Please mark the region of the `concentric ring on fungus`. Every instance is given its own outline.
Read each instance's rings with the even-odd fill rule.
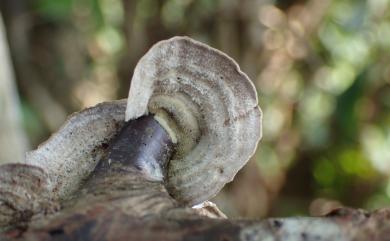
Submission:
[[[165,180],[170,194],[180,202],[190,205],[200,203],[214,196],[225,184],[233,179],[235,175],[243,166],[253,154],[261,137],[261,112],[258,106],[257,95],[255,88],[247,76],[232,59],[223,53],[206,45],[186,37],[175,37],[155,44],[140,60],[135,69],[131,84],[126,111],[126,120],[132,120],[149,113],[154,113],[157,119],[167,130],[173,140],[177,142],[177,152],[169,164]]]
[[[80,183],[93,171],[97,163],[106,153],[111,140],[128,120],[134,119],[153,112],[156,119],[167,131],[176,145],[176,152],[162,175],[147,177],[157,180],[163,179],[170,194],[182,204],[192,205],[200,203],[214,196],[225,184],[233,179],[238,170],[242,168],[254,152],[261,135],[261,112],[258,106],[255,88],[249,79],[231,58],[219,51],[186,37],[175,37],[168,40],[159,42],[151,48],[136,66],[126,107],[126,100],[102,103],[94,107],[86,109],[71,116],[55,134],[35,150],[27,153],[25,163],[18,165],[0,166],[0,190],[3,194],[0,199],[0,228],[17,220],[16,214],[18,210],[27,210],[32,214],[45,207],[47,202],[65,199],[79,188]],[[35,183],[26,183],[24,178],[15,178],[18,176],[40,181]],[[17,205],[17,211],[11,204]]]

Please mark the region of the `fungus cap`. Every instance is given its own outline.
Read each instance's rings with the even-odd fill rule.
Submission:
[[[177,151],[169,164],[165,181],[171,195],[183,203],[190,205],[198,204],[216,195],[226,183],[232,181],[235,175],[246,163],[253,154],[261,137],[261,111],[258,105],[257,94],[254,86],[246,74],[242,72],[236,62],[225,54],[206,45],[186,37],[175,37],[156,44],[142,57],[135,69],[130,88],[126,111],[126,120],[131,120],[150,113],[154,113],[157,119],[167,130],[173,140],[177,142]]]
[[[72,115],[55,134],[35,150],[27,153],[25,165],[40,168],[45,185],[42,192],[50,195],[49,199],[66,199],[70,194],[78,189],[80,184],[94,169],[99,160],[105,155],[109,142],[124,124],[126,111],[126,120],[135,119],[148,113],[154,113],[155,117],[168,132],[177,146],[177,151],[169,163],[165,172],[164,181],[171,195],[181,203],[191,205],[198,204],[213,197],[225,184],[233,179],[235,175],[245,164],[253,154],[261,135],[261,112],[257,103],[257,94],[253,85],[249,79],[232,59],[223,53],[206,45],[185,37],[177,37],[156,43],[136,65],[126,106],[126,100],[103,103]],[[12,170],[25,172],[26,166],[17,166]],[[15,188],[24,184],[18,181]],[[7,182],[0,179],[0,185],[2,185]],[[31,188],[27,186],[22,190]],[[156,176],[156,180],[162,179]]]

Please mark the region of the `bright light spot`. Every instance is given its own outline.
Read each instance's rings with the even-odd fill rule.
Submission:
[[[376,174],[373,171],[369,161],[366,158],[359,150],[353,149],[347,149],[340,153],[339,157],[338,157],[342,170],[346,173],[352,175],[361,176],[359,177],[366,178],[371,177]]]
[[[117,53],[122,49],[123,45],[123,41],[122,37],[119,32],[115,29],[111,27],[105,27],[98,33],[97,38],[97,42],[101,49],[109,55]]]
[[[281,28],[286,22],[286,17],[284,13],[279,9],[276,7],[272,5],[267,5],[260,8],[258,17],[260,22],[264,25],[270,28],[275,29]]]
[[[363,130],[360,138],[363,145],[363,149],[371,162],[373,166],[376,170],[385,174],[390,175],[390,128],[383,130],[379,129],[379,127],[371,126],[366,126]]]
[[[375,15],[379,17],[384,14],[385,14],[389,4],[389,1],[387,0],[368,0],[367,2],[368,4],[369,12],[374,14]]]
[[[327,50],[331,52],[334,59],[341,61],[343,60],[353,65],[354,66],[359,67],[365,64],[368,58],[371,53],[371,47],[369,42],[366,38],[363,33],[358,33],[351,35],[344,31],[340,27],[333,23],[327,23],[322,26],[319,31],[319,37],[320,39],[327,49]]]
[[[300,102],[300,108],[303,119],[308,122],[321,122],[330,116],[334,109],[334,101],[333,97],[319,90],[315,89],[308,89],[305,94],[303,98]]]
[[[335,95],[338,95],[344,92],[348,88],[352,85],[356,75],[355,70],[352,66],[345,62],[339,62],[336,66],[332,68],[328,67],[321,67],[316,73],[314,79],[316,84],[322,89]]]

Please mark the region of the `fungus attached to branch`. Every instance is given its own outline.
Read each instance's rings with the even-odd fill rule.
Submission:
[[[0,166],[0,227],[15,226],[19,222],[28,223],[31,218],[30,230],[60,223],[73,215],[77,216],[102,207],[135,216],[164,213],[171,217],[209,213],[214,217],[223,217],[216,207],[196,211],[180,207],[198,204],[214,196],[245,164],[254,152],[261,135],[261,113],[257,101],[257,94],[252,83],[231,58],[215,49],[186,37],[177,37],[158,43],[149,50],[136,66],[126,107],[124,100],[104,103],[72,115],[58,132],[32,152],[27,153],[25,165]],[[62,209],[56,213],[59,203]]]
[[[185,37],[176,37],[157,44],[141,59],[135,70],[127,103],[123,100],[100,104],[72,115],[60,130],[34,151],[28,153],[24,164],[14,163],[0,166],[0,241],[39,240],[241,240],[387,240],[390,232],[390,211],[386,209],[369,213],[352,209],[341,209],[325,217],[272,219],[260,221],[242,220],[227,220],[214,204],[206,202],[191,208],[185,206],[203,202],[217,193],[225,183],[231,180],[253,153],[261,136],[261,112],[257,105],[257,95],[251,82],[234,61],[224,54],[205,45]]]
[[[206,45],[185,37],[177,37],[158,43],[152,47],[136,66],[131,84],[126,112],[126,120],[135,119],[150,112],[156,114],[158,120],[171,134],[173,140],[177,141],[177,148],[176,153],[168,165],[167,185],[169,192],[179,201],[189,205],[198,204],[214,196],[228,182],[232,181],[235,175],[245,164],[253,154],[261,135],[261,114],[257,100],[257,94],[252,83],[233,60],[223,53]]]
[[[124,124],[125,100],[102,103],[94,107],[86,109],[69,117],[65,124],[45,142],[35,150],[27,153],[26,158],[26,163],[35,166],[39,167],[46,172],[52,187],[52,194],[54,199],[66,199],[68,195],[77,190],[81,181],[87,177],[94,169],[98,162],[105,154],[110,141]]]

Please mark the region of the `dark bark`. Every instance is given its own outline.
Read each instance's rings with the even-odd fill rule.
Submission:
[[[110,169],[114,169],[119,172],[124,171],[129,168],[135,169],[145,174],[148,178],[152,178],[155,173],[166,169],[169,160],[174,150],[174,146],[169,136],[163,128],[154,120],[153,116],[145,116],[126,123],[112,142],[109,153],[108,153],[107,157],[101,160],[95,169],[93,178],[99,178],[99,175],[103,175]]]
[[[314,240],[319,241],[354,240],[358,241],[373,240],[388,240],[390,232],[389,220],[390,216],[389,210],[377,211],[371,214],[357,210],[343,209],[340,213],[325,217],[311,218],[268,219],[261,221],[239,220],[227,220],[203,218],[192,216],[183,217],[177,216],[172,219],[172,215],[136,217],[128,214],[121,210],[104,207],[96,207],[95,209],[77,213],[57,220],[44,227],[29,230],[22,235],[15,230],[6,234],[1,240],[9,241],[14,240],[121,240],[135,240],[139,241],[148,240],[218,240],[222,241],[243,240]]]
[[[61,203],[62,209],[53,214],[37,213],[26,226],[12,229],[0,235],[0,240],[8,241],[23,240],[62,240],[167,240],[218,240],[222,241],[241,240],[314,240],[318,241],[351,240],[389,240],[390,228],[390,211],[386,209],[370,213],[361,210],[347,209],[336,210],[325,217],[312,218],[308,217],[297,217],[280,219],[252,220],[239,220],[217,219],[205,217],[210,215],[201,215],[193,209],[183,207],[168,194],[162,180],[153,180],[155,172],[160,167],[165,168],[174,148],[172,143],[164,130],[150,115],[125,124],[122,129],[110,144],[109,151],[93,172],[76,193]]]

